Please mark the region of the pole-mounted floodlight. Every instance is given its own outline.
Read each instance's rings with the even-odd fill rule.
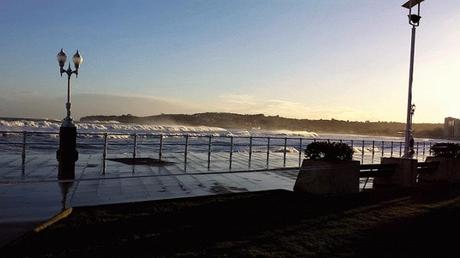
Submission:
[[[402,5],[402,7],[409,9],[409,16],[408,14],[409,19],[409,23],[414,26],[418,26],[421,18],[420,13],[420,4],[425,0],[409,0],[409,1]],[[412,8],[414,7],[417,6],[417,14],[413,14],[412,12]]]
[[[424,1],[425,0],[410,0],[408,1],[404,4],[401,6],[405,8],[410,9],[415,6],[420,4],[420,3]]]
[[[420,23],[421,16],[420,15],[420,4],[425,0],[410,0],[401,6],[409,10],[408,19],[409,17],[409,23],[412,27],[411,48],[410,58],[409,81],[408,93],[407,116],[405,134],[405,139],[404,158],[413,158],[414,152],[414,143],[412,125],[412,120],[415,110],[415,106],[412,102],[412,91],[413,77],[414,65],[415,47],[415,43],[416,27],[418,27]],[[414,7],[418,8],[416,14],[411,11]]]

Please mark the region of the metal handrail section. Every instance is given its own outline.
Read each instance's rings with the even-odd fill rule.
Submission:
[[[283,168],[287,168],[287,147],[291,147],[296,148],[299,152],[297,165],[290,168],[297,168],[301,166],[302,158],[302,151],[308,142],[326,141],[349,142],[352,147],[361,150],[361,164],[364,164],[364,154],[366,150],[370,152],[371,156],[371,163],[373,163],[375,155],[379,153],[382,158],[386,153],[390,152],[390,157],[402,155],[402,142],[394,141],[356,140],[330,139],[299,137],[265,136],[244,136],[224,135],[220,136],[210,135],[181,134],[141,133],[97,132],[79,132],[76,136],[100,136],[102,142],[88,143],[77,143],[81,146],[103,146],[102,153],[102,173],[105,174],[106,170],[106,161],[108,153],[108,146],[131,146],[132,150],[132,158],[136,159],[139,146],[158,146],[158,159],[162,161],[164,154],[165,146],[183,146],[184,164],[184,172],[187,168],[187,160],[189,149],[194,146],[208,146],[202,151],[207,153],[207,169],[211,168],[213,147],[229,147],[229,170],[231,170],[234,159],[233,154],[235,147],[249,147],[247,162],[249,171],[253,160],[254,148],[263,147],[262,152],[266,151],[266,162],[267,169],[270,168],[270,148],[275,147],[282,147]],[[0,130],[0,134],[13,134],[22,135],[22,141],[0,142],[0,144],[21,145],[22,170],[24,174],[26,160],[27,146],[37,144],[49,146],[57,146],[58,143],[32,141],[28,141],[31,135],[58,135],[60,132],[52,131],[10,131]],[[429,146],[429,154],[431,154],[431,142],[428,146],[425,142],[420,143],[416,142],[416,154],[418,159],[419,151],[419,146],[423,147],[421,154],[425,157],[425,148]],[[125,139],[119,139],[131,142],[115,142],[109,143],[110,136],[129,136]],[[142,142],[139,138],[158,138],[158,142],[154,143],[150,142]],[[166,142],[166,138],[183,138],[182,142]],[[194,142],[189,140],[198,138],[203,140],[203,142]],[[367,148],[365,143],[371,143],[371,149]],[[399,153],[394,147],[399,143]],[[226,141],[215,141],[218,139],[226,139]],[[377,146],[381,148],[381,151],[375,150]],[[245,140],[244,143],[234,141]],[[266,141],[260,144],[260,140]]]
[[[193,133],[185,134],[163,133],[134,133],[104,132],[77,132],[77,135],[85,135],[104,136],[104,134],[112,135],[117,136],[132,136],[136,135],[139,137],[158,137],[156,138],[165,137],[180,137],[178,138],[184,137],[187,135],[191,138],[202,138],[206,137],[225,138],[235,137],[236,138],[247,139],[251,138],[256,139],[266,139],[268,136],[233,136],[229,135],[215,136],[211,134],[207,135],[196,135]],[[57,131],[34,131],[4,130],[0,130],[0,134],[6,133],[7,134],[21,134],[25,133],[30,134],[42,134],[57,135],[60,133]],[[271,138],[275,138],[293,140],[301,138],[305,139],[309,139],[313,140],[318,138],[293,137],[283,137],[271,136]],[[335,141],[335,140],[339,141],[341,139],[329,139]]]

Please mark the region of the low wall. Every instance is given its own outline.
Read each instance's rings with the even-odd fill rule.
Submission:
[[[324,161],[306,160],[306,158],[303,162],[294,187],[294,192],[301,192],[317,194],[340,194],[355,193],[359,192],[359,161]]]

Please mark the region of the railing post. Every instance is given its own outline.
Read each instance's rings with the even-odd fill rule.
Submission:
[[[303,149],[301,148],[303,148],[302,144],[302,140],[304,139],[300,138],[299,139],[299,168],[301,165],[302,159],[302,155]]]
[[[268,170],[269,167],[269,161],[270,145],[270,137],[267,137],[267,143],[266,158],[266,166]]]
[[[399,157],[403,156],[402,155],[402,142],[399,142]]]
[[[105,175],[106,173],[106,163],[107,147],[108,149],[107,143],[108,145],[107,138],[108,134],[106,133],[104,133],[104,139],[103,156],[103,161],[102,166],[103,164],[102,170],[102,174]]]
[[[253,139],[251,135],[249,139],[250,140],[249,145],[249,156],[248,165],[249,169],[251,167],[252,155],[252,149]]]
[[[366,141],[362,140],[362,144],[361,153],[362,151],[361,158],[361,164],[365,163],[364,162],[364,153],[365,149],[364,151],[365,143],[365,142]]]
[[[187,135],[189,134],[185,135],[185,140],[184,155],[184,172],[186,172],[187,168],[187,162],[188,146],[188,141],[189,135]]]
[[[163,143],[163,135],[160,135],[159,151],[159,161],[162,161]]]
[[[418,161],[419,147],[419,142],[417,142],[416,145],[416,158]]]
[[[371,163],[374,163],[375,147],[375,142],[373,139],[372,144],[372,154]]]
[[[393,157],[393,152],[394,144],[392,140],[391,143],[391,149],[390,156]]]
[[[430,141],[429,146],[429,154],[431,157],[432,153],[432,149],[431,151],[432,144]]]
[[[422,158],[425,158],[425,150],[426,146],[425,142],[423,142],[423,146],[422,149],[423,147],[422,152]]]
[[[137,150],[137,134],[134,134],[133,150],[133,160],[137,159],[136,158],[137,152],[136,154]]]
[[[22,175],[26,174],[25,173],[25,169],[26,153],[26,146],[27,136],[27,132],[25,131],[23,131],[23,135],[22,150],[21,159],[22,157]]]
[[[211,156],[212,140],[212,135],[209,135],[208,138],[208,150],[207,165],[209,171],[210,168]]]
[[[385,156],[384,155],[384,147],[385,149],[384,141],[382,141],[381,146],[382,150],[381,151],[381,157]]]
[[[230,171],[232,169],[232,165],[233,149],[234,145],[233,140],[233,136],[230,136],[230,151],[229,166]]]
[[[287,139],[285,136],[284,140],[284,144],[283,159],[283,167],[286,167],[286,163],[287,147]]]

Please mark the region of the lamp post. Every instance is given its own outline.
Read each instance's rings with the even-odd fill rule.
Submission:
[[[414,114],[415,110],[415,105],[412,104],[412,93],[413,75],[414,67],[415,45],[416,27],[418,27],[421,19],[420,12],[420,3],[425,0],[410,0],[401,6],[409,10],[408,19],[409,17],[409,23],[412,27],[411,42],[410,63],[409,74],[408,100],[407,107],[407,116],[405,134],[405,142],[404,153],[403,158],[412,159],[414,154],[414,143],[412,125],[412,118]],[[416,6],[417,10],[417,14],[412,14],[412,8]]]
[[[78,77],[78,70],[83,61],[83,59],[78,50],[73,57],[73,62],[76,70],[72,70],[70,66],[70,61],[67,69],[63,69],[67,58],[67,56],[62,48],[61,51],[57,54],[57,58],[60,68],[61,78],[64,72],[67,76],[67,91],[66,116],[61,125],[59,133],[60,144],[56,156],[59,163],[58,179],[73,179],[75,175],[75,163],[78,159],[78,153],[76,149],[76,140],[77,132],[71,116],[71,75],[74,74]]]

